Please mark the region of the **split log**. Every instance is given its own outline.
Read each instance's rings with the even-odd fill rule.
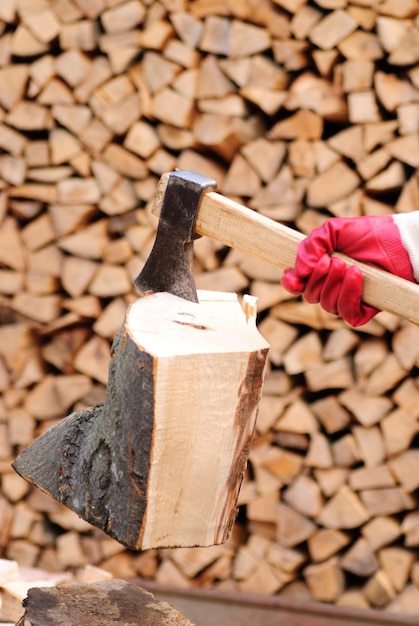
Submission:
[[[337,557],[332,558],[319,564],[312,564],[305,568],[304,573],[305,578],[313,598],[318,601],[329,602],[337,599],[342,594],[344,587],[344,575],[339,565]]]
[[[255,310],[243,311],[234,295],[219,296],[210,292],[202,292],[199,304],[164,293],[147,296],[132,304],[114,344],[105,404],[74,413],[39,438],[16,459],[13,466],[19,473],[86,519],[132,549],[175,546],[208,545],[224,542],[229,535],[237,513],[236,503],[255,424],[268,346],[255,328]],[[52,460],[45,452],[52,447],[59,452]],[[214,445],[218,452],[218,465],[214,464]],[[179,416],[187,414],[187,421],[179,421]],[[201,486],[205,481],[206,486],[204,499]],[[122,414],[126,416],[123,422],[117,417]]]
[[[350,540],[349,535],[335,529],[321,529],[316,534],[309,538],[308,542],[308,546],[311,558],[316,562],[324,561],[333,556],[349,543]]]

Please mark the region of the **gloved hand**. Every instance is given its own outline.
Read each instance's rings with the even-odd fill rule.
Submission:
[[[361,301],[363,277],[361,270],[355,265],[347,269],[343,261],[336,257],[331,256],[333,252],[339,251],[354,259],[385,270],[406,280],[414,281],[413,270],[409,255],[403,245],[399,229],[390,214],[386,216],[370,216],[350,218],[330,218],[320,227],[313,230],[308,237],[299,244],[295,266],[286,270],[281,281],[284,288],[296,295],[303,294],[304,299],[310,303],[320,303],[324,310],[340,316],[353,326],[359,326],[364,324],[377,314],[379,310]]]

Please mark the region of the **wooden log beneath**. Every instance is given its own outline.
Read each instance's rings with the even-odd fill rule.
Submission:
[[[198,304],[167,293],[156,293],[139,299],[129,308],[121,329],[114,342],[105,404],[76,411],[43,434],[18,456],[13,466],[19,474],[131,549],[166,547],[207,546],[224,542],[228,538],[237,513],[237,499],[251,444],[269,346],[256,329],[256,313],[252,298],[245,296],[243,310],[235,294],[200,292]]]
[[[176,624],[176,626],[194,626],[186,617],[166,602],[157,600],[151,593],[133,584],[118,579],[114,579],[90,584],[75,584],[64,587],[44,587],[30,589],[24,603],[25,613],[18,622],[16,626],[56,626],[59,622],[63,626],[101,626],[105,624],[116,626],[124,626],[128,623],[133,626],[163,626],[167,624]]]

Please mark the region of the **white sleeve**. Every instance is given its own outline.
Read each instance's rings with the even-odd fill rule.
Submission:
[[[419,210],[411,212],[394,214],[393,219],[399,230],[401,237],[402,243],[408,254],[412,265],[414,277],[417,283],[419,280]]]

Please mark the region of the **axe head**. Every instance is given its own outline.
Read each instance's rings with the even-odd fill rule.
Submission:
[[[168,292],[196,302],[197,296],[192,273],[193,251],[193,240],[198,237],[195,232],[195,223],[202,196],[205,192],[215,189],[217,185],[216,181],[200,174],[185,170],[177,170],[164,179],[167,183],[164,189],[159,188],[158,193],[163,194],[159,221],[154,246],[142,270],[133,283],[142,294],[153,292]]]

